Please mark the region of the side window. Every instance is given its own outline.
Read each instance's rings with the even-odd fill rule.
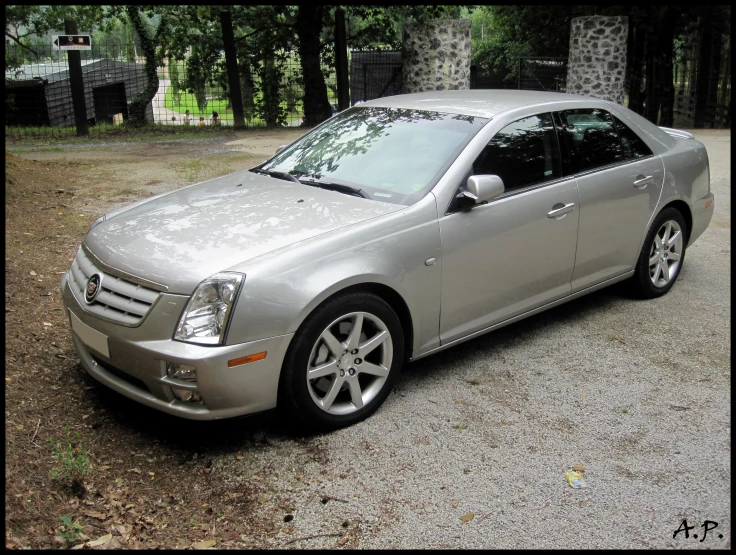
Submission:
[[[603,166],[625,160],[623,149],[610,114],[604,110],[596,109],[574,109],[561,112],[564,127],[563,131],[568,147],[571,152],[574,171],[579,172]]]
[[[541,114],[522,119],[509,124],[497,133],[473,163],[473,175],[498,175],[503,181],[507,191],[561,177],[558,143],[551,114]]]
[[[635,159],[653,155],[652,151],[640,137],[620,120],[614,116],[612,116],[619,134],[625,158],[628,159]]]

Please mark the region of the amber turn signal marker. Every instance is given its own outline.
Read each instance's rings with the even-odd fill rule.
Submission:
[[[710,200],[706,202],[705,207],[706,208],[710,207],[714,201]]]
[[[262,352],[234,359],[228,361],[228,367],[232,367],[242,365],[253,362],[265,359],[268,352]]]

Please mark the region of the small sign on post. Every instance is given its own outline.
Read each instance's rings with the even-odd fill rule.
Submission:
[[[91,40],[90,35],[52,35],[52,49],[64,51],[73,50],[91,50]]]

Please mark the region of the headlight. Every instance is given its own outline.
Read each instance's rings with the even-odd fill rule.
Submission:
[[[214,275],[200,283],[188,303],[179,322],[174,338],[176,340],[207,345],[218,345],[222,343],[229,319],[231,310],[245,276],[239,273],[223,272]]]

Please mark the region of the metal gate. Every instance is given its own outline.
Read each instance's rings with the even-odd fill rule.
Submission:
[[[353,51],[351,53],[350,72],[350,94],[351,106],[360,101],[365,101],[401,93],[402,79],[402,57],[399,51]]]
[[[566,92],[567,65],[568,59],[564,57],[525,57],[519,59],[518,72],[518,90],[530,90],[553,91]]]

